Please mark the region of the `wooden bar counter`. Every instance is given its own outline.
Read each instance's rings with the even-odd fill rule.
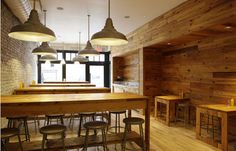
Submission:
[[[18,95],[2,96],[1,99],[1,114],[3,117],[12,116],[17,116],[26,115],[30,116],[46,114],[61,114],[70,113],[89,112],[93,112],[115,110],[122,110],[127,109],[125,110],[138,109],[144,109],[145,113],[145,133],[146,151],[149,151],[150,143],[150,113],[149,100],[147,97],[140,95],[124,93],[89,93],[87,94],[50,94],[28,95]],[[123,139],[120,137],[120,141]]]
[[[105,88],[91,87],[25,87],[27,88],[23,88],[15,89],[14,94],[66,94],[83,93],[109,93],[111,92],[110,88]]]
[[[229,117],[233,116],[236,117],[236,106],[230,106],[223,104],[212,104],[210,105],[201,105],[197,106],[196,119],[196,138],[201,140],[205,140],[204,139],[200,134],[201,134],[201,129],[200,125],[201,119],[201,114],[206,114],[214,116],[221,118],[221,141],[218,145],[217,143],[216,146],[224,151],[228,151],[228,135],[229,121]],[[213,146],[215,144],[213,143],[212,143]],[[209,143],[211,144],[211,142],[207,142]]]
[[[67,83],[63,84],[64,83],[60,84],[59,83],[57,84],[58,83],[53,83],[49,84],[45,83],[46,84],[31,84],[28,86],[33,87],[96,87],[96,85],[94,84],[85,83],[77,84],[71,83],[73,84],[65,84]]]

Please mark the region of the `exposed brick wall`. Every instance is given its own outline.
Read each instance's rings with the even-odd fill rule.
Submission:
[[[9,9],[4,2],[1,2],[1,95],[8,95],[12,94],[13,90],[18,87],[20,82],[23,82],[25,86],[29,85],[30,84],[32,80],[36,80],[37,75],[36,56],[34,56],[31,52],[37,45],[37,43],[31,42],[26,42],[18,40],[8,37],[8,34],[12,26],[13,26],[20,23],[19,22]]]

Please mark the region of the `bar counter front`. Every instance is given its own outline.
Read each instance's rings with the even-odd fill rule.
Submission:
[[[2,117],[27,115],[28,116],[40,115],[51,114],[59,114],[86,112],[111,111],[109,110],[122,110],[143,109],[145,112],[145,133],[146,151],[149,151],[150,141],[150,115],[149,98],[144,96],[140,95],[125,93],[89,93],[87,94],[50,94],[28,95],[16,95],[2,96],[1,99],[2,99],[1,103],[2,109],[1,111]]]

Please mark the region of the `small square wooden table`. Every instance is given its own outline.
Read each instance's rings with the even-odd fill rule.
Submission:
[[[201,130],[200,126],[201,116],[199,115],[204,114],[213,115],[218,117],[221,118],[221,144],[217,144],[216,148],[217,147],[223,150],[224,151],[228,151],[228,120],[230,116],[236,116],[236,106],[230,106],[223,104],[212,104],[208,105],[201,105],[197,106],[196,119],[196,138],[201,140],[205,140],[199,135],[201,134]],[[209,141],[208,143],[210,143]],[[212,145],[214,145],[213,143]]]
[[[175,115],[175,104],[179,102],[183,102],[188,101],[190,100],[187,98],[182,98],[178,96],[173,95],[170,95],[166,96],[156,96],[155,99],[155,118],[157,118],[158,109],[157,108],[158,103],[161,103],[166,105],[166,119],[165,124],[169,126],[170,126],[170,121],[174,119]]]

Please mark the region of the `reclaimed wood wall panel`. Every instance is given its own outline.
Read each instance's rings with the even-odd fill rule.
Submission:
[[[113,57],[112,62],[112,66],[113,78],[113,82],[116,81],[117,81],[117,77],[119,76],[123,78],[123,66],[124,62],[123,64],[123,58],[121,57]]]
[[[166,43],[173,40],[174,41],[177,39],[180,43],[180,45],[184,41],[193,41],[221,33],[222,29],[221,27],[219,31],[216,27],[229,24],[235,26],[236,20],[236,0],[188,0],[175,8],[160,16],[147,23],[136,30],[132,32],[127,35],[129,41],[128,45],[117,47],[112,47],[112,55],[117,56],[145,47],[147,47],[158,44],[163,42]],[[178,38],[182,36],[182,39]]]
[[[125,81],[135,82],[139,82],[139,53],[140,52],[136,51],[123,57],[124,61],[123,68],[123,74]]]
[[[236,49],[235,44],[236,38],[236,34],[230,34],[222,36],[220,35],[217,37],[208,38],[200,42],[196,40],[196,47],[189,47],[192,50],[187,51],[188,47],[184,47],[185,51],[181,51],[180,45],[176,48],[180,52],[171,53],[171,51],[163,52],[162,63],[162,72],[163,76],[162,81],[162,89],[161,89],[163,93],[168,92],[178,94],[182,91],[186,92],[190,94],[191,101],[193,104],[214,103],[226,103],[231,98],[236,98],[236,54],[235,56]]]

